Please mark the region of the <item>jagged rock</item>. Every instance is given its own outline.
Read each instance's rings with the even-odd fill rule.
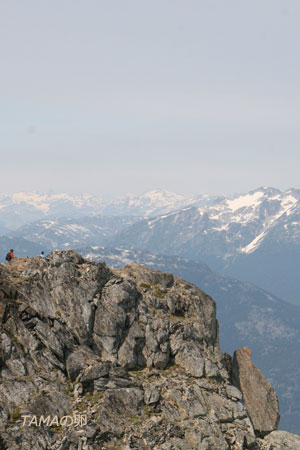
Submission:
[[[251,352],[248,348],[244,347],[235,351],[233,359],[232,370],[233,382],[242,392],[246,407],[254,427],[255,433],[259,436],[264,436],[277,429],[279,422],[279,405],[276,393],[269,382],[265,378],[258,368],[250,361]]]
[[[181,349],[176,352],[175,358],[175,362],[185,368],[186,372],[196,377],[202,377],[204,374],[204,358],[201,354],[200,348],[196,343],[192,342],[184,343],[184,341]]]
[[[229,398],[237,399],[238,400],[242,400],[242,395],[241,391],[234,386],[229,385],[227,386],[226,387],[226,392]]]
[[[144,389],[144,403],[147,405],[151,405],[155,404],[159,401],[160,397],[159,385],[155,385],[151,386],[146,385]]]
[[[284,431],[274,431],[267,436],[265,438],[261,443],[261,449],[264,450],[295,450],[300,449],[300,437],[291,433]]]
[[[66,354],[66,367],[67,373],[71,381],[75,381],[77,377],[86,367],[91,365],[95,360],[95,355],[92,350],[88,347],[84,346],[78,346],[74,351],[69,354]]]
[[[230,383],[231,361],[219,349],[215,302],[197,287],[171,275],[133,265],[117,270],[109,270],[104,263],[97,264],[83,259],[73,251],[57,251],[45,258],[17,258],[8,265],[0,265],[0,448],[12,450],[22,449],[85,450],[117,448],[146,450],[177,449],[228,450],[263,449],[269,442],[256,437],[247,406],[239,389]],[[43,424],[39,426],[24,424],[24,415],[48,415],[57,417],[67,416],[75,419],[70,426]],[[77,423],[82,414],[86,419],[86,423]],[[252,375],[256,370],[251,365]]]

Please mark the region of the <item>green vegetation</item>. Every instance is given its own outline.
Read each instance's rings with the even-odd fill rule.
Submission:
[[[63,427],[60,425],[57,426],[56,424],[55,426],[51,426],[51,431],[54,433],[58,433],[63,431]]]
[[[69,393],[73,392],[73,385],[69,379],[67,383],[66,389]]]
[[[14,410],[14,411],[10,413],[10,418],[15,420],[19,418],[20,418],[21,415],[19,406],[17,406]]]
[[[88,407],[88,405],[87,401],[83,400],[82,401],[76,404],[76,409],[81,412],[86,411]]]
[[[144,407],[145,414],[149,417],[156,416],[157,414],[150,406],[146,405]]]
[[[80,401],[77,405],[76,403],[76,409],[82,412],[87,410],[89,406],[90,405],[95,406],[104,395],[104,393],[103,391],[99,391],[95,393],[88,393],[84,396],[82,398],[81,403]]]
[[[167,293],[167,290],[163,290],[161,289],[156,285],[153,287],[155,288],[154,293],[155,296],[161,299],[163,299],[164,298],[166,293]]]
[[[15,336],[11,339],[16,343],[14,344],[17,344],[22,349],[23,353],[27,354],[26,350],[22,342]]]
[[[158,298],[163,299],[165,296],[163,292],[164,291],[159,290],[161,289],[157,289],[154,291],[154,295]]]
[[[103,391],[99,391],[96,393],[92,393],[86,394],[87,401],[89,401],[93,406],[98,403],[99,400],[104,396],[104,392]]]
[[[106,448],[112,450],[122,450],[124,448],[123,445],[116,444],[116,440],[115,438],[114,441],[115,442],[107,442],[106,444]],[[121,442],[122,443],[121,439],[120,441],[119,439],[117,442]]]
[[[16,284],[20,284],[27,281],[27,279],[28,281],[30,277],[26,276],[22,276],[18,277],[13,277],[13,283]]]
[[[189,318],[183,315],[175,315],[171,313],[169,313],[169,321],[172,323],[176,322],[189,321]]]
[[[131,423],[141,423],[141,418],[138,416],[132,416],[130,419]]]

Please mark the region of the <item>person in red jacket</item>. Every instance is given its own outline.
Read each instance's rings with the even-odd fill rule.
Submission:
[[[14,258],[14,250],[12,249],[11,248],[10,252],[8,252],[6,256],[6,260],[9,262],[10,261]]]

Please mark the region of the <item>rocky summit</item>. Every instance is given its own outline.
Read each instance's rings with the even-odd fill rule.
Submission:
[[[271,386],[250,360],[250,352],[242,349],[236,353],[233,362],[228,354],[223,355],[218,344],[218,327],[215,302],[199,288],[169,273],[162,273],[137,265],[129,265],[122,269],[111,270],[103,263],[95,263],[84,259],[72,250],[52,252],[47,258],[17,258],[0,267],[0,448],[8,450],[39,450],[146,449],[161,450],[184,449],[218,450],[233,449],[274,450],[299,448],[300,438],[287,432],[276,430],[279,418],[277,397]]]

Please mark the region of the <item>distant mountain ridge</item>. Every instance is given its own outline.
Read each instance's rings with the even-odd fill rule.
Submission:
[[[252,282],[290,301],[299,304],[300,278],[297,274],[300,261],[300,190],[290,189],[284,192],[273,188],[260,188],[247,194],[237,195],[230,199],[224,198],[216,200],[212,203],[200,207],[191,206],[160,216],[139,222],[122,231],[106,244],[113,246],[131,246],[154,253],[173,254],[190,259],[204,261],[213,269],[246,281]]]
[[[74,218],[66,217],[61,218],[45,219],[28,224],[21,227],[15,231],[9,234],[11,238],[19,238],[21,237],[47,248],[52,249],[66,249],[84,245],[94,245],[96,241],[98,245],[101,245],[119,231],[144,218],[133,216],[114,216],[96,215],[92,216]]]
[[[283,192],[273,188],[260,188],[247,194],[237,195],[231,199],[225,198],[218,199],[207,205],[196,207],[192,205],[179,210],[170,212],[163,216],[156,217],[135,225],[132,229],[137,239],[135,232],[137,228],[143,232],[147,230],[147,238],[143,243],[144,247],[156,245],[151,238],[157,231],[164,232],[164,246],[169,248],[173,255],[186,252],[191,253],[191,246],[194,250],[194,257],[198,257],[198,253],[212,255],[217,260],[225,260],[238,254],[251,253],[259,247],[270,231],[284,218],[291,217],[300,210],[300,191],[294,190]],[[134,238],[130,234],[132,230],[128,230],[126,234],[120,236],[120,240],[124,238],[130,240],[131,245],[135,245]],[[224,246],[217,252],[210,248],[209,241],[213,248],[219,240]],[[174,235],[178,235],[179,239],[174,240]]]
[[[10,237],[21,237],[47,248],[69,248],[88,245],[123,246],[136,247],[148,252],[170,255],[175,254],[188,259],[205,261],[212,269],[245,281],[251,282],[289,301],[300,305],[300,278],[298,274],[300,263],[300,190],[290,189],[284,192],[274,188],[262,187],[245,194],[237,194],[231,197],[212,198],[204,195],[192,198],[186,198],[169,192],[151,191],[141,196],[129,196],[108,203],[83,195],[77,198],[69,197],[64,194],[56,194],[52,197],[15,195],[10,200],[6,197],[0,197],[0,231]],[[12,232],[7,231],[8,222],[14,223],[16,230]],[[32,223],[33,216],[39,216],[38,222]],[[25,228],[21,228],[22,222],[26,222]]]
[[[189,205],[194,205],[199,206],[211,202],[215,197],[204,194],[193,197],[186,197],[169,191],[151,190],[140,196],[133,195],[129,195],[111,202],[106,205],[103,211],[104,214],[119,215],[137,215],[147,217],[151,217],[169,213],[169,212],[183,208]]]
[[[214,198],[207,195],[201,195],[191,198],[166,191],[157,190],[153,190],[141,195],[127,195],[121,198],[110,201],[104,200],[103,198],[88,194],[70,195],[65,193],[53,194],[47,194],[24,192],[0,195],[0,230],[12,229],[16,229],[24,225],[35,221],[44,219],[68,217],[76,218],[91,215],[111,215],[126,216],[131,215],[147,217],[166,213],[172,210],[181,208],[187,205],[192,204],[200,205],[209,201]]]

